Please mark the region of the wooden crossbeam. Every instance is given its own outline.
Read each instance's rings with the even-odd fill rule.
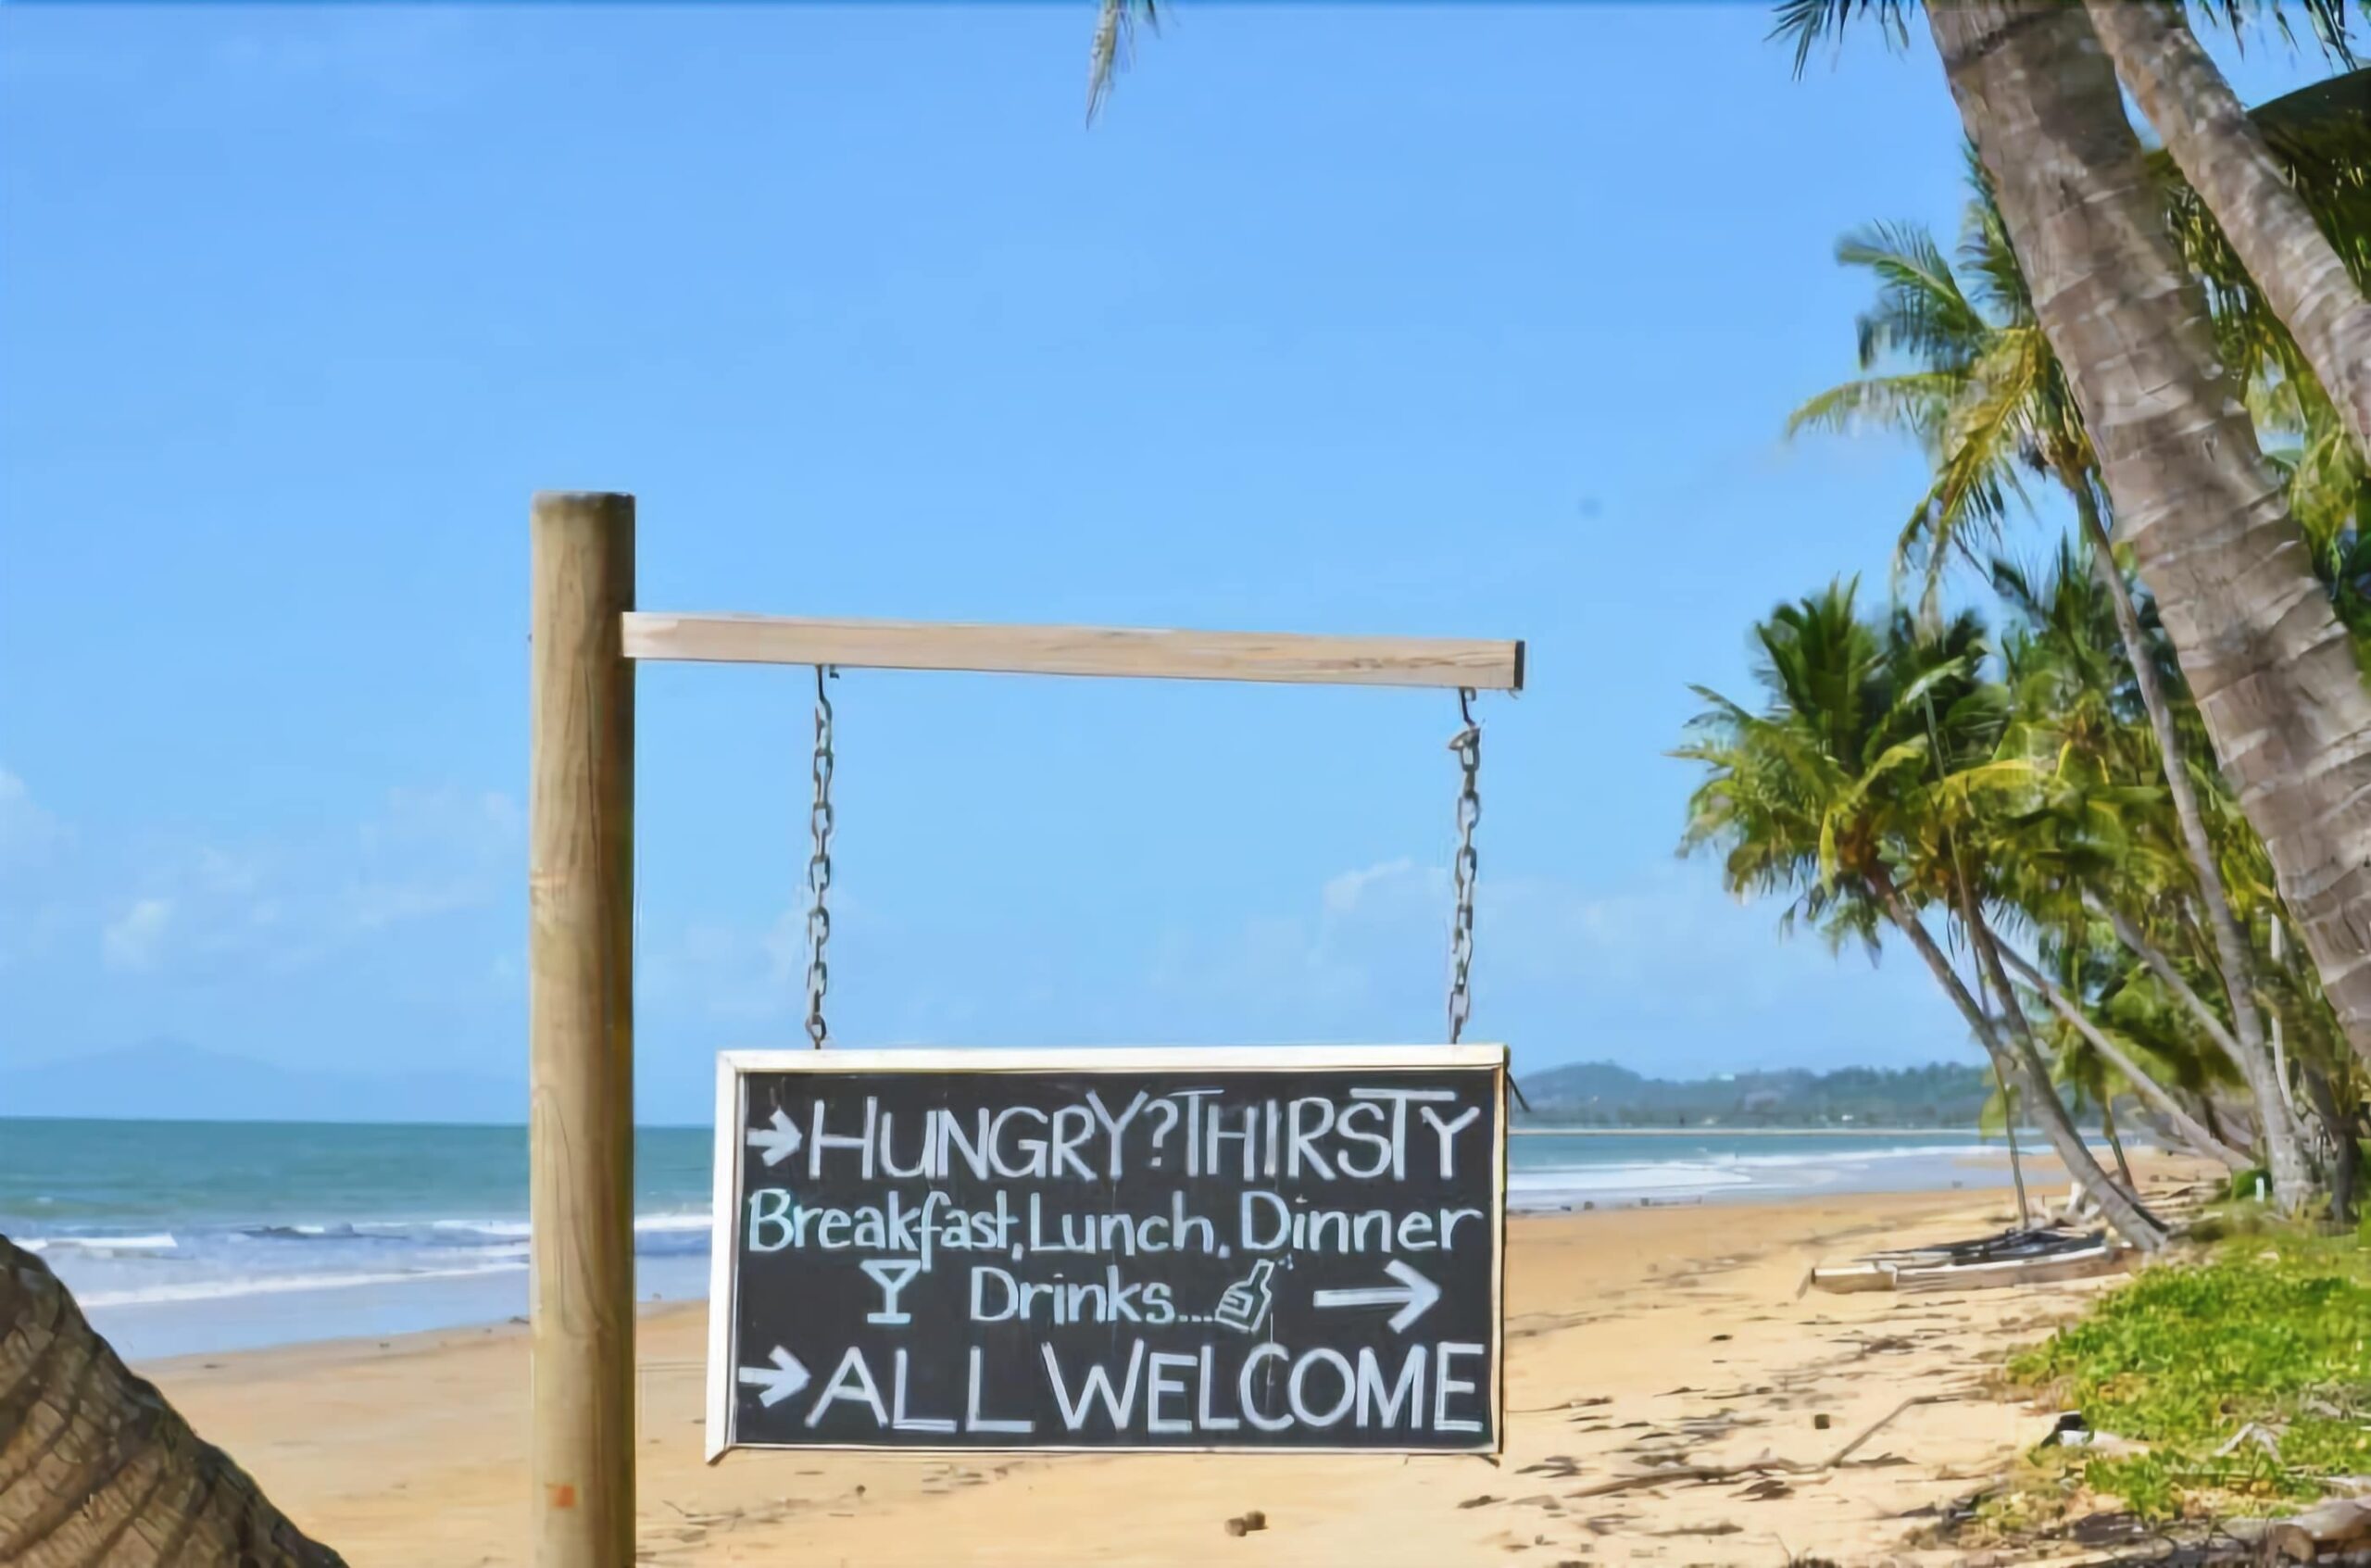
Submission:
[[[1031,625],[1006,625],[645,612],[622,616],[622,652],[628,659],[775,663],[859,668],[1520,691],[1524,677],[1524,643],[1511,640],[1436,639]]]
[[[1521,642],[663,614],[634,610],[634,497],[622,494],[551,492],[534,497],[532,522],[528,906],[532,1322],[531,1476],[533,1562],[541,1568],[628,1568],[634,1555],[635,1420],[633,1132],[634,660],[756,662],[842,667],[1520,691],[1525,655]]]

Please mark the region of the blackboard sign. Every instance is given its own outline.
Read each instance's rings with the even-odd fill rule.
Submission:
[[[1467,1047],[732,1052],[720,1059],[707,1439],[711,1461],[734,1447],[948,1449],[1290,1450],[1494,1453],[1500,1445],[1505,1047]]]

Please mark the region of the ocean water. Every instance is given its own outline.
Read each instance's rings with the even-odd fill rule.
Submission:
[[[121,1352],[133,1359],[505,1321],[527,1309],[527,1150],[523,1127],[101,1122],[0,1119],[0,1232],[42,1254]],[[1515,1135],[1510,1142],[1509,1204],[1516,1210],[1780,1198],[1819,1192],[1911,1190],[2001,1182],[1970,1159],[2001,1148],[1968,1133],[1752,1135],[1712,1132]],[[681,1299],[706,1294],[711,1143],[707,1128],[644,1128],[636,1135],[636,1286],[645,1298]]]

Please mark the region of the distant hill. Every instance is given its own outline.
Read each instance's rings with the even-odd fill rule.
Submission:
[[[1992,1087],[1983,1068],[1946,1063],[1901,1070],[1850,1068],[1825,1073],[1788,1070],[1682,1081],[1651,1078],[1609,1062],[1574,1064],[1520,1076],[1532,1110],[1527,1118],[1519,1110],[1516,1121],[1537,1124],[1603,1126],[1763,1126],[1804,1127],[1861,1125],[1974,1128]]]
[[[295,1069],[169,1040],[88,1056],[0,1068],[0,1116],[183,1120],[522,1123],[526,1092],[518,1079],[383,1066],[364,1071]],[[1848,1069],[1828,1073],[1792,1070],[1688,1081],[1657,1080],[1610,1062],[1562,1066],[1521,1076],[1532,1112],[1518,1123],[1599,1126],[1822,1126],[1975,1127],[1991,1087],[1979,1068],[1948,1063],[1907,1070]],[[640,1085],[644,1114],[673,1107],[671,1081]]]
[[[393,1070],[369,1073],[287,1068],[169,1040],[92,1055],[15,1066],[0,1064],[0,1116],[160,1120],[482,1123],[519,1124],[525,1120],[525,1091],[519,1082],[460,1073]]]

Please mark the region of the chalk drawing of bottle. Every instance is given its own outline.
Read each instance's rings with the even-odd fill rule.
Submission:
[[[1249,1276],[1245,1280],[1229,1286],[1223,1291],[1218,1308],[1213,1314],[1214,1321],[1246,1334],[1256,1332],[1271,1309],[1273,1298],[1270,1281],[1275,1266],[1273,1260],[1261,1260],[1255,1262]]]

